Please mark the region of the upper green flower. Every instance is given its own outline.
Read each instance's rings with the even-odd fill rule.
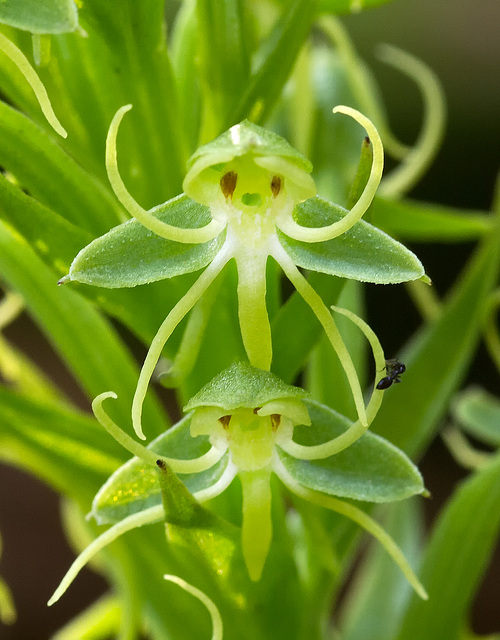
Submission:
[[[381,141],[373,124],[360,113],[348,107],[337,107],[335,111],[348,114],[365,127],[373,146],[373,162],[367,183],[357,203],[348,211],[316,196],[309,161],[280,137],[247,121],[242,122],[195,152],[189,162],[184,185],[186,193],[148,212],[139,205],[128,192],[119,174],[116,153],[116,138],[119,124],[131,105],[120,108],[109,129],[106,154],[109,179],[117,197],[138,222],[128,222],[115,228],[83,249],[75,259],[64,281],[77,281],[104,287],[128,287],[208,267],[167,316],[152,344],[141,373],[133,404],[132,414],[135,431],[142,438],[141,411],[148,384],[165,343],[181,320],[192,308],[229,261],[234,259],[238,270],[238,312],[243,341],[250,363],[259,369],[269,370],[272,362],[271,332],[266,305],[266,264],[269,256],[275,260],[318,318],[341,362],[348,379],[361,423],[368,426],[367,413],[356,371],[330,312],[297,267],[369,282],[394,283],[425,277],[422,265],[412,253],[381,231],[360,220],[372,200],[382,175],[383,153]],[[165,240],[152,236],[148,230]]]

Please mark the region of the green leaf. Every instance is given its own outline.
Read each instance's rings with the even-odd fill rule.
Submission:
[[[89,396],[93,397],[106,390],[115,390],[119,399],[114,405],[114,416],[120,424],[128,424],[130,419],[130,401],[137,383],[138,375],[136,364],[116,332],[94,309],[91,304],[69,288],[56,286],[56,278],[51,270],[43,264],[24,241],[10,232],[4,224],[0,223],[0,273],[11,288],[19,292],[26,302],[27,309],[41,327],[49,340],[65,361]],[[159,433],[165,429],[165,420],[159,407],[149,398],[146,421]]]
[[[54,404],[33,399],[0,386],[0,457],[42,478],[57,490],[76,500],[86,508],[97,488],[108,474],[120,464],[123,459],[123,451],[100,427],[93,418]]]
[[[188,139],[189,154],[198,147],[201,115],[201,94],[197,63],[198,37],[196,6],[195,1],[183,2],[177,13],[170,38],[170,50],[178,94],[179,112],[180,121]]]
[[[116,522],[126,517],[162,503],[161,489],[157,469],[134,457],[114,472],[97,494],[93,502],[92,513],[99,524]],[[151,442],[147,447],[159,455],[183,459],[197,458],[207,452],[210,447],[208,437],[202,436],[193,439],[190,434],[191,416],[187,416],[170,429]],[[206,471],[195,474],[179,474],[180,478],[191,493],[195,493],[214,484],[220,478],[227,465],[228,459],[225,455],[221,461]]]
[[[0,102],[0,163],[2,167],[12,173],[19,184],[32,196],[70,222],[95,235],[102,234],[124,217],[122,210],[107,189],[75,162],[73,158],[61,149],[52,137],[30,119],[4,103]]]
[[[495,447],[500,447],[500,400],[495,396],[480,388],[471,388],[462,392],[457,396],[452,404],[452,412],[455,419],[463,429],[481,441]]]
[[[491,233],[470,261],[442,308],[440,316],[421,331],[418,335],[400,355],[400,360],[406,364],[406,372],[402,383],[389,390],[371,428],[413,457],[420,455],[433,436],[447,408],[452,395],[460,385],[478,341],[484,323],[483,310],[486,299],[497,281],[500,256],[499,233]]]
[[[28,241],[39,256],[54,272],[54,281],[67,274],[74,256],[93,238],[89,234],[42,205],[0,175],[0,218],[7,222]],[[111,290],[98,289],[88,286],[78,286],[78,292],[97,304],[112,316],[118,319],[136,335],[146,343],[151,341],[164,318],[166,309],[171,309],[192,283],[177,280],[173,283],[160,282],[150,285],[133,289]],[[175,349],[178,339],[174,338],[167,349]]]
[[[351,209],[361,196],[365,188],[368,181],[373,161],[373,151],[372,146],[368,137],[365,137],[361,145],[360,158],[357,170],[349,191],[346,208]]]
[[[306,243],[293,240],[282,233],[278,233],[281,244],[297,265],[308,269],[341,277],[380,284],[399,283],[424,277],[423,266],[414,254],[382,231],[362,220],[345,233],[327,242],[315,243]],[[337,221],[346,215],[346,210],[318,197],[314,197],[296,206],[294,210],[294,217],[299,224],[308,227],[321,227]]]
[[[117,637],[124,614],[122,606],[118,597],[114,594],[104,596],[92,604],[68,623],[62,628],[58,630],[56,634],[52,636],[51,640],[103,640],[113,636]]]
[[[118,145],[118,155],[124,179],[134,197],[147,209],[180,193],[188,151],[186,147],[186,134],[181,125],[175,80],[166,43],[165,0],[148,0],[144,3],[133,0],[120,0],[119,4],[97,0],[85,0],[80,12],[82,23],[89,34],[88,38],[66,38],[58,57],[64,80],[63,90],[68,91],[71,103],[90,138],[94,161],[103,167],[102,146],[113,115],[121,105],[134,104],[134,109],[120,133],[123,142]],[[75,156],[79,157],[79,149],[74,148]]]
[[[57,274],[61,276],[66,274],[74,256],[83,246],[91,241],[92,236],[27,195],[18,187],[10,182],[0,175],[0,218],[16,229],[30,244],[40,256]]]
[[[404,453],[385,440],[367,431],[360,439],[343,451],[323,460],[307,461],[294,458],[278,449],[280,458],[286,468],[296,481],[309,489],[337,496],[371,502],[387,502],[403,499],[423,492],[424,488],[421,475]],[[294,440],[301,444],[309,446],[326,442],[346,431],[353,422],[328,407],[311,400],[305,400],[311,419],[311,426],[297,426],[294,431]]]
[[[189,411],[198,407],[207,406],[219,407],[229,411],[239,408],[256,408],[274,400],[287,398],[294,399],[301,399],[308,394],[305,390],[292,386],[285,383],[273,373],[257,369],[245,362],[234,364],[217,376],[197,393],[187,404],[183,410]]]
[[[341,14],[356,13],[364,9],[370,9],[387,3],[393,0],[320,0],[319,9],[319,13],[328,13]]]
[[[262,61],[259,66],[249,79],[247,88],[232,118],[233,122],[238,122],[246,118],[259,123],[267,119],[285,84],[288,79],[299,52],[309,33],[312,21],[316,10],[317,0],[295,0],[288,3],[272,32],[256,54],[256,58]]]
[[[168,466],[159,466],[159,481],[165,513],[165,520],[167,524],[167,533],[169,541],[184,546],[188,551],[190,556],[194,556],[199,568],[200,561],[206,566],[215,577],[227,580],[234,571],[234,558],[238,553],[241,566],[240,532],[237,527],[220,518],[207,509],[200,505]]]
[[[465,620],[476,589],[497,539],[500,527],[500,457],[497,456],[493,462],[464,482],[446,507],[433,531],[431,540],[424,556],[420,576],[429,594],[429,601],[424,603],[413,598],[397,640],[455,640]]]
[[[0,22],[20,29],[40,34],[54,34],[74,31],[78,25],[78,14],[74,0],[3,0],[0,4]]]
[[[369,209],[372,224],[404,240],[420,242],[457,242],[477,239],[492,230],[493,218],[490,214],[483,212],[462,210],[437,204],[425,203],[408,200],[386,200],[380,197],[376,197]]]
[[[67,280],[110,288],[131,287],[195,271],[205,266],[215,257],[223,242],[224,234],[207,243],[192,245],[170,241],[162,238],[146,228],[136,220],[132,220],[116,227],[84,248],[76,258],[71,266]],[[200,228],[211,220],[210,209],[193,201],[184,194],[152,209],[153,215],[166,223],[183,228]]]
[[[205,119],[214,120],[214,124],[204,123],[208,130],[216,133],[234,123],[232,116],[234,105],[247,86],[250,70],[249,45],[246,3],[241,0],[198,0],[197,7],[199,49],[198,53],[200,81],[205,93]]]
[[[380,544],[372,543],[362,565],[356,573],[340,614],[342,635],[342,640],[386,640],[394,638],[408,605],[411,592],[411,587],[395,564]],[[400,548],[415,571],[419,554],[422,535],[422,510],[417,508],[421,502],[415,499],[400,502],[385,506],[382,515],[383,526]],[[390,612],[390,615],[381,615],[381,612]]]

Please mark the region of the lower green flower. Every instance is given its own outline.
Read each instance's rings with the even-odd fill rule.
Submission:
[[[418,594],[426,598],[426,593],[398,547],[382,527],[361,509],[339,498],[387,503],[425,492],[420,474],[405,454],[378,436],[360,430],[359,426],[329,408],[307,398],[307,391],[287,384],[270,372],[257,369],[246,363],[237,363],[217,376],[189,401],[185,409],[191,413],[145,448],[123,431],[105,413],[101,403],[113,393],[100,394],[93,403],[95,415],[104,427],[122,444],[136,456],[116,471],[96,495],[91,513],[99,523],[115,523],[77,558],[48,604],[56,602],[80,570],[94,554],[125,531],[166,518],[158,469],[165,474],[168,465],[177,474],[196,500],[203,502],[220,494],[238,477],[242,487],[243,507],[241,534],[241,548],[250,579],[257,581],[262,576],[272,537],[270,478],[274,473],[289,491],[304,499],[349,517],[378,539],[397,563]],[[177,455],[189,455],[189,459],[178,459]]]

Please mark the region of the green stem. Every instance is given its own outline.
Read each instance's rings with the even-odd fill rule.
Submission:
[[[267,557],[272,538],[271,501],[270,469],[242,472],[238,474],[241,481],[243,492],[242,548],[245,561],[250,577],[254,581],[259,581]]]
[[[177,303],[164,320],[152,342],[140,374],[132,405],[132,417],[134,429],[139,438],[145,439],[141,423],[142,407],[150,380],[165,344],[179,323],[192,308],[221,271],[232,255],[226,242],[210,265],[204,271],[181,300]]]
[[[21,296],[16,293],[8,291],[0,303],[0,331],[7,326],[17,318],[23,310],[24,306],[24,302]]]
[[[251,365],[264,370],[269,370],[272,358],[272,348],[271,331],[266,304],[266,271],[267,253],[260,252],[239,250],[236,259],[238,274],[238,313],[243,342]]]
[[[457,428],[447,427],[442,431],[441,436],[457,463],[466,469],[476,471],[491,461],[493,454],[478,450],[473,447],[468,440]]]

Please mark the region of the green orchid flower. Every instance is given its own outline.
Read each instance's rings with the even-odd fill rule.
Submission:
[[[360,422],[367,428],[369,422],[356,370],[331,314],[298,267],[362,281],[387,284],[425,278],[423,267],[413,253],[378,229],[360,220],[372,201],[382,175],[383,149],[376,129],[366,117],[350,107],[338,106],[333,111],[350,115],[367,130],[373,149],[373,162],[366,185],[355,205],[348,211],[317,196],[309,161],[279,136],[247,121],[234,126],[215,140],[199,148],[190,159],[184,183],[185,193],[149,211],[144,210],[127,191],[118,171],[116,149],[118,127],[125,113],[132,108],[129,104],[119,110],[112,121],[107,139],[106,164],[110,182],[119,200],[135,219],[115,228],[83,249],[72,263],[69,273],[61,282],[75,281],[103,287],[130,287],[206,268],[185,295],[168,314],[151,345],[141,372],[132,407],[133,426],[138,436],[145,439],[141,422],[142,406],[150,380],[165,344],[179,323],[193,307],[229,262],[235,260],[238,273],[238,311],[243,343],[252,366],[269,371],[272,361],[271,331],[266,304],[266,264],[270,257],[277,263],[319,320],[340,360],[350,385]]]
[[[112,475],[95,497],[91,514],[99,524],[113,524],[76,559],[48,604],[58,600],[83,566],[98,551],[122,534],[134,528],[162,520],[166,517],[158,468],[165,470],[168,465],[179,477],[197,501],[204,502],[224,492],[237,477],[242,484],[241,550],[251,580],[258,581],[262,574],[272,539],[271,498],[271,475],[276,475],[284,486],[295,495],[352,519],[380,541],[420,596],[426,597],[425,590],[413,573],[400,550],[381,526],[361,509],[340,498],[382,503],[402,499],[425,492],[420,474],[405,454],[380,437],[365,431],[359,420],[353,423],[330,408],[308,399],[305,390],[287,384],[270,372],[257,369],[246,363],[237,363],[217,376],[194,396],[184,408],[189,413],[176,425],[145,447],[132,438],[113,422],[102,406],[105,399],[117,396],[112,392],[103,393],[94,400],[93,409],[97,418],[113,437],[135,456]],[[366,324],[349,311],[336,309],[351,319],[361,330],[369,341],[377,364],[383,363],[383,354],[376,336]],[[377,410],[369,405],[369,412]]]

